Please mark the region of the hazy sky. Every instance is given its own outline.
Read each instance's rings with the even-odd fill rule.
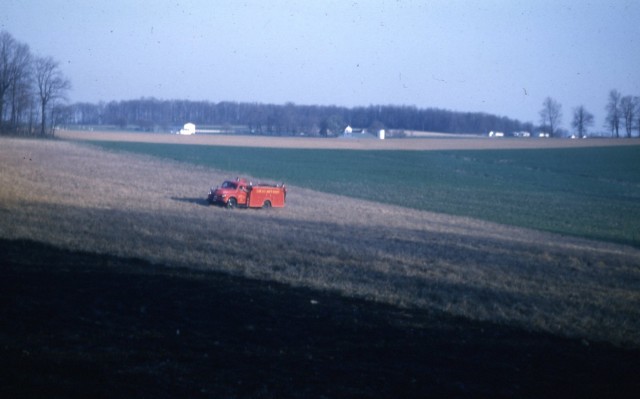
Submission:
[[[106,1],[0,0],[0,28],[30,47],[34,54],[54,57],[73,86],[69,96],[71,102],[124,100],[146,97],[199,100],[361,106],[376,104],[409,105],[488,113],[539,123],[539,112],[547,95],[562,103],[564,127],[569,129],[573,107],[583,105],[596,116],[594,130],[602,130],[608,93],[613,88],[625,95],[640,95],[640,0],[540,0],[326,1],[256,1],[112,0]]]

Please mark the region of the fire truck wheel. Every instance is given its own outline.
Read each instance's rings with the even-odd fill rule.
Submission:
[[[227,203],[227,208],[231,208],[230,209],[236,208],[237,204],[237,200],[234,198],[230,198]]]
[[[268,200],[264,202],[263,207],[263,208],[267,209],[271,208],[272,205],[270,201]]]

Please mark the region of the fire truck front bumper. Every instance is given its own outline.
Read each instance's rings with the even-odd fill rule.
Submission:
[[[207,198],[207,201],[211,204],[225,204],[226,202],[226,195],[222,195],[210,192]]]

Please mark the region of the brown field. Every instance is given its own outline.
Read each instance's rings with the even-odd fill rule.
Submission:
[[[636,145],[640,144],[640,139],[610,139],[604,138],[575,140],[567,139],[507,138],[471,137],[459,136],[454,138],[449,135],[431,133],[429,138],[420,137],[403,139],[394,139],[380,140],[373,138],[358,138],[356,134],[349,138],[328,138],[261,136],[198,134],[191,136],[184,136],[172,134],[114,132],[94,131],[79,131],[61,130],[56,132],[56,137],[72,140],[92,140],[149,142],[179,144],[190,144],[224,146],[241,146],[287,148],[340,149],[367,150],[447,150],[470,149],[511,149],[544,148],[569,148],[576,147]]]
[[[77,373],[64,374],[55,364],[90,369],[92,381],[108,376],[125,395],[141,396],[132,380],[141,375],[148,387],[162,381],[181,396],[195,396],[180,381],[204,384],[213,397],[385,396],[404,391],[407,395],[442,394],[535,397],[553,393],[598,392],[615,396],[640,389],[630,370],[640,367],[640,249],[567,237],[474,220],[412,210],[290,187],[286,209],[231,211],[206,205],[205,199],[209,186],[229,177],[229,173],[147,157],[102,151],[85,144],[53,140],[43,141],[2,138],[0,142],[0,237],[5,274],[0,321],[13,323],[0,338],[0,349],[17,380],[55,388],[68,397],[70,386],[81,379]],[[504,145],[588,145],[596,140],[553,140],[423,139],[374,141],[203,136],[188,137],[91,132],[80,137],[195,143],[215,145],[336,146],[330,148],[402,148],[462,146],[500,148]],[[196,372],[224,375],[214,383]],[[29,374],[41,372],[51,380],[29,379]],[[57,137],[76,138],[79,133],[59,132]],[[178,344],[176,336],[188,336],[189,343]],[[4,387],[8,393],[20,392],[17,385]],[[100,359],[109,367],[120,367],[117,371],[101,368]],[[107,392],[85,387],[83,393]],[[615,144],[597,139],[599,145]]]

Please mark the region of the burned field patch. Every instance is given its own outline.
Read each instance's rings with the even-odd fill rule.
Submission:
[[[306,397],[404,397],[453,396],[528,397],[566,396],[635,397],[640,391],[636,373],[640,365],[639,351],[619,349],[608,344],[566,339],[488,322],[475,322],[425,310],[396,307],[320,291],[216,273],[170,268],[142,260],[58,249],[52,246],[24,240],[0,240],[0,317],[3,321],[0,339],[2,381],[0,391],[3,397]]]

